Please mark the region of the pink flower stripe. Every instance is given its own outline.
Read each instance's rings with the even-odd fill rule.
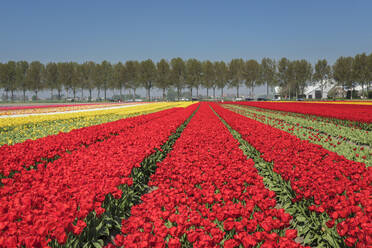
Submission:
[[[59,104],[41,105],[37,105],[19,106],[8,106],[0,107],[0,111],[5,110],[14,110],[31,109],[48,108],[67,107],[81,106],[98,105],[107,105],[107,103],[105,104],[91,103],[87,103],[85,104]]]
[[[337,223],[337,230],[339,235],[346,238],[345,243],[350,246],[357,244],[357,247],[372,247],[372,185],[372,167],[366,168],[364,164],[348,160],[343,157],[325,149],[318,145],[302,140],[286,132],[261,123],[230,111],[214,103],[213,107],[216,111],[230,126],[241,134],[243,138],[260,152],[262,158],[269,162],[273,162],[274,171],[282,176],[284,180],[289,181],[296,194],[295,202],[304,199],[314,202],[308,209],[319,213],[326,212],[331,219],[327,224],[330,229]]]
[[[298,231],[290,229],[286,230],[292,217],[282,209],[276,209],[275,193],[265,188],[262,178],[259,176],[252,160],[248,160],[239,147],[238,143],[206,103],[202,103],[200,108],[176,142],[172,151],[159,165],[149,184],[156,190],[142,196],[142,203],[133,207],[129,218],[122,222],[122,235],[116,235],[114,243],[107,247],[167,247],[181,247],[181,243],[188,242],[195,247],[219,247],[223,243],[224,247],[236,247],[241,244],[245,247],[252,247],[262,243],[262,247],[302,247],[294,241]],[[277,233],[281,230],[282,234]]]
[[[291,102],[285,103],[277,102],[279,103],[271,102],[225,102],[229,104],[234,104],[250,106],[267,109],[305,114],[314,115],[325,117],[329,117],[339,119],[355,121],[367,123],[372,123],[372,105],[344,104],[338,104],[316,103],[303,103]]]
[[[47,159],[52,159],[57,156],[61,156],[67,152],[65,151],[71,151],[88,146],[100,140],[104,140],[113,135],[124,133],[131,129],[157,119],[165,117],[179,110],[176,108],[172,108],[172,109],[160,111],[155,113],[122,119],[117,121],[82,128],[73,130],[67,133],[61,133],[33,140],[28,140],[22,143],[18,143],[13,145],[4,145],[0,147],[0,174],[7,176],[13,171],[22,171],[37,163],[44,165],[48,163]]]
[[[66,241],[66,232],[72,232],[77,235],[81,233],[85,226],[84,218],[93,210],[99,215],[104,212],[101,205],[107,194],[111,193],[116,198],[120,198],[123,192],[116,187],[122,184],[132,185],[131,171],[135,167],[139,167],[144,158],[154,152],[154,148],[160,149],[161,145],[166,142],[168,138],[191,114],[198,106],[192,105],[185,109],[180,109],[170,114],[141,125],[136,125],[128,131],[101,142],[97,142],[86,148],[80,149],[70,154],[66,153],[59,159],[55,161],[53,166],[39,166],[37,170],[26,171],[14,175],[14,179],[2,179],[4,186],[0,192],[0,247],[45,247],[50,239],[55,239],[62,244]],[[77,217],[78,221],[76,226],[72,224]]]

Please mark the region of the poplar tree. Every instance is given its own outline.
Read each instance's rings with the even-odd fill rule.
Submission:
[[[257,86],[258,83],[261,78],[260,77],[260,64],[255,60],[252,59],[245,62],[243,70],[243,75],[245,80],[245,84],[249,89],[250,87],[250,94],[252,98],[254,95],[254,87]]]
[[[330,78],[331,74],[331,67],[328,65],[327,60],[323,59],[324,60],[318,60],[318,61],[315,66],[315,70],[313,78],[315,81],[315,83],[319,83],[321,90],[321,94],[323,99],[323,92],[325,87],[327,86],[328,80]]]
[[[360,54],[357,54],[354,58],[352,72],[353,70],[353,79],[357,82],[361,84],[362,88],[362,95],[365,95],[364,90],[364,86],[368,84],[371,71],[372,71],[372,67],[369,67],[368,62],[368,56],[364,53]]]
[[[44,75],[45,79],[45,86],[50,89],[51,96],[51,100],[53,97],[53,90],[57,88],[58,74],[58,68],[56,63],[52,62],[49,62],[45,67]],[[60,98],[60,95],[59,96]]]
[[[276,65],[275,61],[269,58],[263,58],[261,61],[261,71],[260,69],[261,75],[260,73],[261,81],[265,83],[266,83],[266,92],[267,98],[269,95],[269,88],[275,85],[276,79]]]
[[[216,75],[214,66],[209,60],[202,62],[202,66],[203,80],[202,84],[207,90],[207,99],[209,96],[209,88],[213,87],[215,85],[216,79]]]
[[[338,58],[333,66],[333,77],[339,85],[342,85],[344,98],[345,98],[345,87],[347,86],[352,88],[353,80],[353,71],[352,73],[353,65],[353,58],[351,57],[344,57],[342,56]],[[351,97],[352,99],[352,95],[351,93]]]
[[[144,88],[146,89],[147,93],[147,98],[149,102],[151,100],[150,93],[151,89],[153,86],[155,79],[156,81],[157,75],[157,70],[155,65],[151,59],[150,59],[140,62],[139,77]]]
[[[171,75],[172,85],[176,87],[177,91],[177,99],[179,100],[180,98],[182,89],[185,87],[186,67],[185,63],[181,58],[177,57],[172,59],[170,65],[171,63]]]
[[[43,80],[42,75],[43,75],[44,65],[42,64],[38,61],[34,61],[30,63],[27,73],[27,80],[29,84],[30,88],[35,94],[36,101],[38,98],[38,92],[44,88]]]
[[[218,61],[214,63],[214,65],[216,73],[216,85],[220,90],[221,88],[221,99],[223,96],[223,90],[226,85],[227,85],[228,77],[228,69],[225,62],[223,61]]]
[[[186,84],[190,90],[191,99],[193,96],[193,88],[195,87],[197,90],[197,96],[198,94],[198,90],[202,73],[202,68],[201,63],[197,60],[192,58],[186,61]]]
[[[296,97],[297,99],[299,94],[303,94],[305,88],[308,84],[312,78],[313,71],[312,66],[310,63],[303,59],[304,60],[297,60],[293,62],[294,70],[294,77],[295,83]]]
[[[229,64],[229,77],[230,87],[236,87],[236,96],[238,99],[239,95],[239,88],[241,84],[242,84],[244,79],[243,74],[244,61],[240,58],[241,59],[232,59]]]
[[[166,95],[166,90],[170,85],[170,68],[169,64],[165,59],[161,59],[157,64],[156,69],[157,67],[157,78],[155,82],[156,87],[162,89],[162,98],[164,102]]]
[[[81,87],[82,93],[81,97],[83,98],[83,91],[84,89],[88,89],[89,95],[88,101],[91,101],[92,99],[92,91],[94,87],[94,77],[95,63],[91,61],[87,61],[89,62],[85,62],[80,66],[81,80],[82,80]]]
[[[100,68],[102,76],[101,74],[101,76],[102,84],[104,92],[104,99],[106,102],[107,98],[107,89],[109,88],[112,81],[112,64],[105,60],[101,63]]]
[[[129,89],[130,87],[133,91],[133,101],[135,101],[136,95],[136,90],[139,86],[140,85],[139,80],[139,62],[137,61],[127,61],[125,64],[126,69],[127,73],[127,77],[126,78]]]
[[[279,83],[282,89],[282,90],[286,91],[286,98],[289,97],[290,99],[291,91],[291,82],[293,75],[293,69],[291,63],[288,59],[284,57],[285,58],[280,59],[278,63],[278,70],[277,75]]]
[[[125,66],[120,62],[116,64],[115,63],[113,70],[115,71],[113,72],[114,84],[115,88],[119,89],[120,98],[122,101],[123,97],[122,92],[123,87],[126,87],[126,82],[127,72]]]
[[[21,89],[23,93],[23,99],[24,103],[26,99],[26,92],[29,88],[29,86],[26,78],[27,72],[29,65],[27,61],[18,61],[16,64],[16,80],[17,88]]]

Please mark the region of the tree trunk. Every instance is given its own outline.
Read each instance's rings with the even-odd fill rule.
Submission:
[[[345,93],[345,84],[343,82],[342,86],[343,90],[343,98],[346,98]]]
[[[76,88],[73,88],[73,98],[75,102],[76,96]]]
[[[84,93],[84,88],[81,88],[81,101],[83,101]]]
[[[190,95],[192,101],[193,93],[193,87],[190,87]]]
[[[58,88],[57,90],[58,92],[58,100],[61,100],[61,89]]]
[[[135,102],[136,94],[136,88],[133,88],[133,102]]]
[[[105,102],[107,98],[106,92],[107,94],[107,88],[105,84],[104,91],[104,98]]]
[[[223,86],[221,89],[221,98],[223,98]]]
[[[254,87],[252,83],[251,90],[251,96],[253,99],[254,93]]]
[[[266,84],[267,97],[269,97],[269,85],[267,81]]]
[[[353,95],[354,87],[352,86],[350,97],[351,101],[353,99]]]
[[[149,103],[151,100],[150,97],[151,99],[150,91],[150,87],[148,87],[147,90],[147,96]]]
[[[34,100],[38,100],[38,90],[34,91],[35,93],[35,95],[36,99]]]
[[[163,101],[165,101],[166,94],[165,91],[166,93],[166,88],[163,88]]]
[[[100,98],[100,88],[97,88],[98,92],[97,94],[97,98]]]
[[[89,88],[89,103],[92,99],[92,90],[93,89]]]
[[[199,96],[199,92],[198,94],[199,87],[196,87],[197,97],[196,95],[197,99]]]
[[[209,88],[207,86],[207,100],[209,97]]]
[[[119,89],[120,94],[119,92],[120,96],[120,101],[124,100],[121,98],[123,98],[122,93],[122,85],[120,85],[120,91]]]
[[[50,94],[51,97],[51,101],[53,98],[53,88],[51,88],[50,90],[51,96]]]
[[[235,93],[237,93],[236,97],[239,98],[239,86],[238,84],[236,88],[237,92]]]
[[[215,87],[213,87],[213,97],[215,100]]]
[[[14,90],[12,88],[11,93],[11,100],[13,103],[14,99]]]
[[[66,100],[68,97],[68,89],[66,89]]]
[[[26,90],[27,89],[23,88],[23,100],[25,103],[26,99]]]

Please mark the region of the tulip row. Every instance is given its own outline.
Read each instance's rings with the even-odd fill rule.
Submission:
[[[149,185],[154,190],[142,196],[142,203],[133,207],[129,218],[122,221],[122,234],[118,234],[113,242],[108,247],[219,247],[251,247],[255,246],[268,247],[302,247],[293,240],[297,237],[297,231],[289,228],[292,217],[282,209],[277,208],[275,193],[266,189],[261,178],[257,173],[252,160],[247,160],[237,142],[207,104],[202,104],[199,110],[190,122],[175,144],[173,149],[166,159],[159,164],[155,174],[151,178]]]
[[[285,121],[285,122],[306,128],[326,134],[361,145],[367,145],[372,146],[372,133],[369,132],[360,128],[340,125],[320,119],[312,118],[308,115],[301,115],[294,113],[277,111],[273,110],[263,109],[247,106],[235,105],[224,105],[231,108],[232,107],[243,110],[245,110],[258,115],[263,115],[268,118],[271,118]]]
[[[349,101],[350,100],[342,101],[326,101],[322,100],[320,101],[305,101],[304,103],[323,103],[332,104],[342,104],[359,105],[372,105],[372,101],[367,100],[363,100],[361,101],[357,100]],[[288,102],[292,102],[290,101],[285,101]],[[294,102],[298,102],[296,101],[291,101]]]
[[[190,105],[190,102],[185,102],[183,103],[157,103],[145,104],[137,106],[124,106],[120,108],[108,109],[102,109],[94,111],[55,114],[47,115],[39,115],[23,117],[14,117],[0,118],[0,145],[9,144],[9,145],[26,141],[28,139],[35,139],[62,132],[68,132],[74,129],[110,122],[131,116],[154,112],[174,107],[186,107]]]
[[[340,104],[318,103],[311,103],[289,102],[238,102],[232,104],[236,104],[261,108],[281,111],[298,113],[302,114],[319,116],[359,122],[371,124],[372,122],[372,108],[370,105]]]
[[[240,107],[236,105],[222,105],[226,108],[255,120],[283,130],[294,135],[303,140],[307,140],[312,143],[320,145],[326,149],[335,152],[340,155],[344,156],[348,159],[355,161],[365,163],[367,167],[372,165],[372,133],[367,131],[340,126],[312,121],[307,121],[306,119],[298,118],[279,113],[274,113],[263,111],[259,111],[255,109],[244,107]]]
[[[364,164],[351,161],[319,146],[300,139],[283,131],[244,117],[214,104],[215,111],[234,129],[241,134],[242,138],[258,150],[265,161],[273,163],[273,170],[286,181],[290,182],[291,189],[296,193],[292,200],[295,202],[302,201],[308,202],[308,210],[318,213],[325,214],[331,218],[326,224],[326,228],[336,229],[339,235],[344,238],[345,243],[349,246],[367,247],[372,245],[372,222],[372,201],[370,197],[372,192],[371,181],[371,167],[366,168]]]
[[[61,133],[34,140],[30,140],[10,146],[6,145],[0,147],[0,174],[7,177],[15,172],[20,172],[24,170],[28,170],[32,167],[39,166],[45,166],[51,161],[64,156],[67,152],[71,152],[78,149],[82,149],[97,142],[105,140],[114,135],[119,135],[129,131],[137,126],[144,124],[156,119],[163,118],[177,111],[179,108],[173,108],[171,109],[157,112],[145,115],[138,116],[98,125],[75,129],[67,133]]]
[[[61,244],[65,243],[72,234],[77,236],[91,225],[86,219],[88,215],[100,216],[112,207],[104,208],[106,199],[130,198],[131,196],[122,195],[124,187],[128,193],[132,191],[128,188],[133,182],[131,174],[135,168],[140,168],[142,160],[160,148],[177,129],[195,110],[197,106],[193,105],[185,109],[179,109],[173,113],[132,128],[126,132],[119,134],[101,142],[95,143],[86,148],[79,149],[53,162],[53,166],[38,166],[36,170],[25,171],[14,175],[14,179],[2,179],[4,185],[0,191],[1,204],[0,209],[0,247],[9,247],[24,246],[28,247],[45,246],[54,238]],[[102,225],[108,221],[104,218]],[[87,236],[92,237],[92,232]]]
[[[18,106],[13,106],[15,107],[7,109],[9,108],[0,107],[0,116],[3,118],[7,116],[16,115],[32,115],[46,113],[72,111],[96,108],[102,108],[110,106],[110,105],[106,103],[107,104],[87,104],[65,105],[55,105],[29,106],[23,106],[28,108],[18,108]]]
[[[18,106],[0,106],[0,111],[19,110],[31,109],[50,108],[70,107],[80,106],[93,105],[98,105],[95,103],[84,103],[82,104],[58,104],[40,105],[36,105]]]
[[[60,104],[41,105],[27,106],[18,106],[0,107],[0,116],[9,115],[22,115],[48,113],[61,112],[92,109],[101,108],[105,108],[115,106],[129,106],[134,104],[138,105],[138,103],[86,103],[84,104],[64,104],[66,105]]]
[[[242,137],[237,131],[233,129],[219,116],[221,120],[231,132],[235,139],[239,140],[240,147],[249,158],[253,159],[255,166],[258,170],[260,176],[262,176],[266,187],[276,193],[276,198],[278,205],[283,207],[285,211],[289,213],[294,217],[291,223],[291,227],[297,229],[299,234],[302,238],[301,243],[315,247],[345,247],[344,242],[335,230],[331,229],[325,229],[323,223],[327,221],[330,218],[324,213],[321,214],[308,210],[309,202],[305,200],[299,201],[293,201],[295,194],[290,185],[290,181],[285,181],[282,177],[273,171],[273,166],[272,162],[267,162],[261,157],[261,153],[246,141]]]

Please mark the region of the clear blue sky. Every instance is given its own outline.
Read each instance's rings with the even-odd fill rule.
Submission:
[[[205,0],[193,1],[149,1],[93,1],[47,0],[43,1],[33,0],[2,0],[0,10],[0,61],[17,60],[38,60],[42,62],[57,61],[72,61],[83,62],[89,60],[99,62],[105,59],[115,63],[119,61],[151,59],[157,61],[163,58],[169,59],[174,57],[191,58],[228,61],[233,58],[241,57],[245,59],[261,59],[266,56],[277,59],[283,57],[294,59],[306,59],[313,63],[318,59],[325,58],[332,63],[340,56],[353,56],[358,53],[372,53],[372,0],[363,1],[341,0],[336,1],[306,0],[287,1],[283,0],[241,1],[209,1]]]

